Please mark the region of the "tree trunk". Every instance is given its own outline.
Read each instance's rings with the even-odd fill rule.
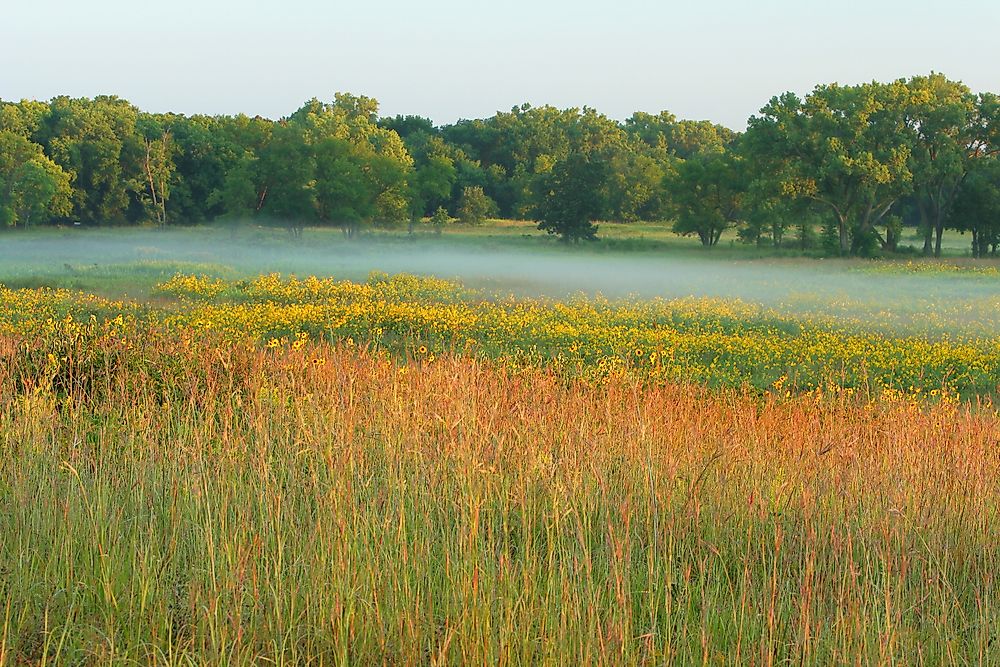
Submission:
[[[940,257],[944,224],[944,218],[943,213],[939,207],[935,213],[935,221],[934,230],[935,236],[934,257]]]
[[[867,237],[872,234],[879,242],[882,249],[887,248],[887,240],[882,237],[878,232],[876,227],[889,212],[895,200],[892,200],[885,203],[878,203],[874,202],[870,203],[864,214],[864,218],[860,221],[853,239],[851,247],[852,253],[856,254],[867,242]]]
[[[927,211],[926,205],[922,197],[918,196],[917,199],[921,230],[924,234],[924,239],[923,254],[929,257],[932,253],[932,240],[933,232]]]
[[[162,226],[162,221],[160,213],[161,209],[159,203],[155,181],[152,170],[152,143],[148,138],[145,142],[146,151],[144,165],[148,183],[155,217],[157,224]]]
[[[844,215],[837,212],[839,239],[840,249],[841,255],[845,255],[849,253],[851,249],[851,245],[848,230],[847,221]]]
[[[975,252],[975,256],[979,258],[984,258],[989,254],[995,254],[996,250],[996,243],[992,244],[992,253],[991,250],[991,244],[989,239],[990,237],[980,231],[978,235],[977,251]]]

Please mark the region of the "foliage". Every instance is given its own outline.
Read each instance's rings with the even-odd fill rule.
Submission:
[[[743,166],[739,158],[729,153],[720,153],[693,157],[679,164],[668,185],[677,215],[673,228],[675,232],[683,235],[696,234],[704,246],[709,247],[716,245],[724,231],[738,223],[742,216],[744,189],[741,182],[743,178]]]
[[[592,221],[601,218],[604,211],[605,196],[602,187],[606,181],[609,168],[607,162],[601,156],[573,153],[557,163],[537,180],[537,202],[534,212],[539,229],[558,236],[565,242],[596,239],[597,227]]]
[[[482,224],[489,217],[496,214],[497,208],[495,203],[484,191],[481,186],[467,186],[463,190],[457,211],[458,220],[464,224],[477,225]]]
[[[787,167],[783,189],[785,195],[809,199],[828,209],[836,219],[840,254],[858,254],[867,249],[878,235],[876,227],[899,199],[910,192],[912,183],[910,138],[904,127],[906,88],[900,84],[873,83],[856,86],[820,85],[802,101],[791,92],[772,99],[759,116],[751,117],[748,143],[772,159],[784,161]]]
[[[950,81],[941,74],[932,74],[925,77],[914,77],[907,82],[908,97],[907,120],[913,138],[911,152],[914,194],[920,216],[920,223],[925,233],[923,254],[931,254],[932,236],[936,237],[933,253],[939,257],[941,253],[941,239],[946,221],[958,189],[970,166],[970,160],[980,152],[982,144],[972,123],[976,110],[976,99],[969,89],[961,83]]]
[[[562,109],[524,104],[492,116],[441,126],[416,115],[380,118],[376,99],[339,92],[331,102],[312,99],[285,118],[149,114],[114,96],[0,103],[0,130],[42,147],[44,160],[30,159],[15,206],[13,193],[4,205],[6,220],[26,216],[33,222],[193,224],[215,220],[277,222],[299,235],[306,225],[337,225],[349,238],[366,225],[422,220],[442,207],[474,225],[489,217],[532,218],[565,240],[594,237],[593,220],[658,222],[713,247],[729,228],[744,242],[788,246],[793,236],[802,249],[816,244],[817,228],[823,228],[821,247],[833,254],[867,255],[914,250],[898,243],[907,227],[921,226],[924,253],[940,255],[944,229],[973,229],[988,223],[970,220],[968,187],[961,221],[956,206],[965,181],[1000,150],[1000,101],[995,93],[973,93],[966,85],[934,73],[886,83],[818,85],[804,98],[788,92],[773,98],[740,134],[711,122],[678,119],[669,112],[637,112],[620,123],[588,107]],[[60,172],[68,176],[70,208],[62,206],[67,191]],[[571,191],[585,183],[586,193]]]
[[[175,146],[169,127],[159,120],[146,116],[141,118],[137,124],[137,130],[141,137],[143,153],[140,158],[142,171],[145,176],[144,186],[139,192],[140,198],[147,210],[147,216],[160,225],[167,224],[167,203],[172,191],[172,183],[176,167],[173,157]]]
[[[438,207],[434,213],[429,219],[429,223],[433,226],[435,233],[440,234],[444,226],[452,222],[452,218],[444,207]]]
[[[449,202],[458,175],[454,159],[447,155],[432,155],[416,170],[414,187],[415,193],[414,202],[418,214],[422,214],[428,210],[436,210]]]
[[[956,229],[971,232],[971,245],[973,257],[984,257],[988,255],[995,255],[1000,242],[1000,159],[993,157],[977,162],[963,180],[956,193],[953,212]]]
[[[0,130],[0,225],[11,226],[43,223],[52,217],[69,214],[71,207],[71,195],[70,176],[44,154],[42,147],[26,138],[9,130]]]
[[[142,143],[136,129],[139,111],[129,103],[116,97],[100,96],[92,100],[57,97],[50,102],[50,109],[33,138],[45,147],[46,154],[65,171],[71,175],[73,209],[70,217],[85,223],[107,222],[134,222],[137,217],[131,206],[136,193],[145,190],[145,175],[141,167]]]

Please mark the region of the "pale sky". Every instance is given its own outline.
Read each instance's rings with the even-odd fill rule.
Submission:
[[[817,83],[886,80],[938,71],[977,90],[1000,91],[1000,42],[993,35],[1000,22],[999,0],[826,0],[709,0],[681,2],[642,0],[515,0],[480,2],[473,0],[348,0],[165,0],[0,0],[0,99],[116,94],[149,111],[220,114],[246,113],[277,118],[291,113],[309,98],[331,99],[337,90],[378,98],[383,114],[411,113],[430,117],[438,124],[488,116],[524,102],[562,107],[590,105],[618,120],[637,110],[655,112],[665,108],[682,118],[707,119],[738,129],[773,96],[789,89],[804,95]]]

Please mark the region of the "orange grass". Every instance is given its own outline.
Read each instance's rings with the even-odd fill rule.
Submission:
[[[0,665],[63,662],[185,664],[301,663],[322,664],[987,664],[996,657],[1000,418],[990,409],[962,405],[760,396],[681,385],[650,387],[624,378],[595,386],[536,369],[514,370],[459,356],[406,365],[357,347],[308,344],[296,351],[193,343],[152,333],[137,345],[88,351],[89,363],[46,368],[47,341],[0,340]]]

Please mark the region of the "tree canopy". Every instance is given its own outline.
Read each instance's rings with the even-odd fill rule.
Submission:
[[[349,237],[370,224],[395,224],[436,215],[474,222],[489,216],[534,219],[541,228],[567,240],[594,238],[599,220],[661,222],[712,247],[734,228],[740,241],[807,247],[826,237],[832,253],[869,254],[897,248],[901,225],[919,226],[926,254],[939,254],[945,228],[971,232],[976,255],[992,249],[992,189],[997,187],[1000,103],[995,93],[976,93],[939,73],[885,83],[823,84],[802,97],[790,91],[773,97],[740,133],[708,121],[678,119],[668,111],[635,113],[620,123],[592,109],[521,105],[485,118],[439,126],[419,115],[380,116],[376,99],[340,92],[331,101],[312,99],[284,118],[150,114],[114,96],[0,103],[0,221],[8,227],[41,224],[195,224],[219,219],[273,221],[298,234],[307,225],[339,225]]]

